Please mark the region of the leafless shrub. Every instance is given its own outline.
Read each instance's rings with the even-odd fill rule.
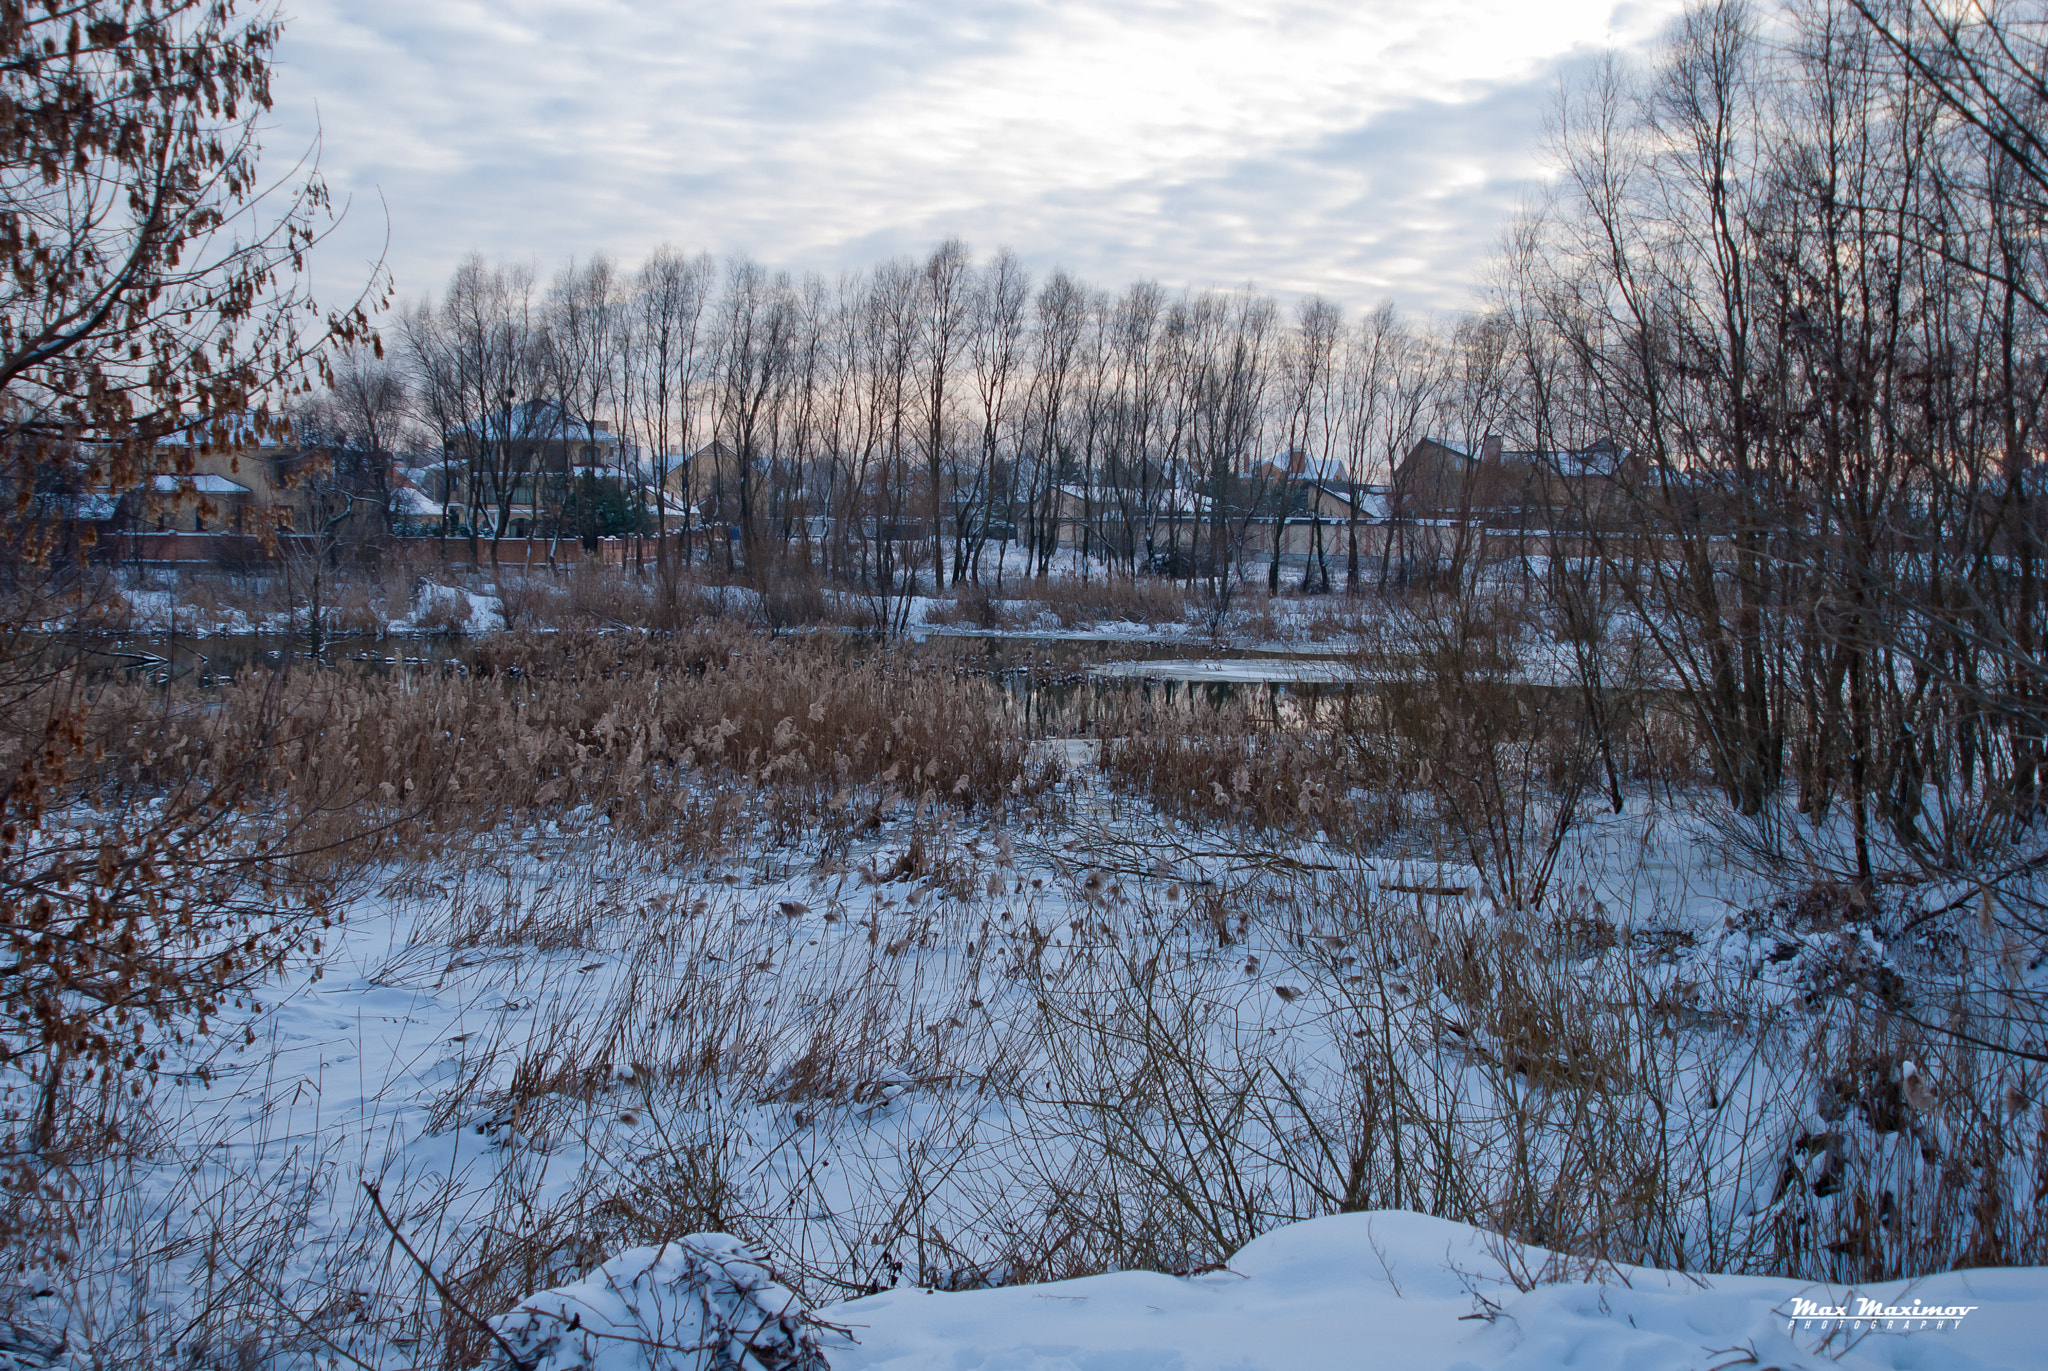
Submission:
[[[829,623],[835,620],[832,600],[821,577],[814,571],[800,566],[788,565],[774,568],[765,575],[760,600],[762,621],[771,632]]]
[[[554,579],[508,568],[494,568],[490,581],[491,592],[498,601],[505,629],[509,632],[552,626],[563,617],[568,598],[566,589]]]
[[[474,620],[474,606],[469,596],[456,589],[423,581],[416,593],[414,621],[419,632],[429,635],[456,637],[463,636],[471,630]]]

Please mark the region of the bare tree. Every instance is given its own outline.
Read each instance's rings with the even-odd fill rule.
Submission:
[[[1081,348],[1087,292],[1068,274],[1056,270],[1039,292],[1036,304],[1036,348],[1030,404],[1031,421],[1028,455],[1031,485],[1026,496],[1031,547],[1038,579],[1047,577],[1058,547],[1062,514],[1060,485],[1063,468],[1069,456],[1067,427],[1074,372]]]
[[[1303,592],[1310,590],[1320,567],[1322,592],[1329,591],[1327,563],[1324,556],[1319,502],[1339,417],[1334,388],[1338,341],[1343,329],[1341,308],[1319,296],[1307,296],[1297,306],[1295,329],[1288,335],[1283,364],[1286,370],[1287,409],[1282,465],[1278,480],[1268,590],[1278,592],[1286,526],[1298,492],[1293,482],[1296,464],[1302,465],[1313,528],[1313,544],[1304,565]]]
[[[1134,282],[1112,305],[1107,315],[1106,394],[1108,429],[1100,488],[1104,518],[1113,521],[1114,532],[1103,539],[1108,557],[1128,575],[1136,575],[1142,547],[1149,563],[1153,516],[1161,494],[1154,446],[1164,406],[1164,369],[1158,343],[1165,296],[1155,281]]]
[[[680,469],[682,527],[676,557],[684,565],[689,559],[692,508],[690,458],[695,430],[703,315],[711,287],[712,265],[708,257],[687,258],[667,246],[656,249],[642,265],[635,279],[633,349],[640,432],[650,448],[651,485],[656,511],[656,566],[671,614],[676,590],[667,537],[671,477]]]
[[[1014,488],[1015,440],[1006,459],[1002,445],[1005,431],[1015,429],[1013,392],[1025,359],[1030,278],[1013,252],[1002,247],[982,270],[972,296],[973,322],[969,332],[969,360],[980,418],[978,479],[981,498],[972,518],[963,518],[961,534],[970,573],[978,578],[979,555],[999,500]],[[999,558],[1014,532],[1013,516],[1006,513]],[[1001,583],[1002,563],[999,559],[997,582]],[[960,575],[956,549],[955,580]]]
[[[1414,371],[1416,359],[1413,337],[1390,300],[1375,307],[1347,337],[1341,405],[1345,461],[1350,482],[1347,518],[1346,593],[1354,596],[1360,592],[1360,492],[1373,469],[1389,474],[1398,455],[1411,444],[1425,403],[1404,380]],[[1382,529],[1383,541],[1390,530]]]
[[[1247,535],[1268,497],[1268,484],[1253,466],[1264,442],[1270,419],[1267,402],[1275,377],[1273,349],[1278,309],[1271,300],[1246,294],[1236,298],[1212,297],[1203,303],[1191,430],[1202,494],[1207,504],[1205,562],[1208,575],[1213,629],[1220,627],[1230,603]]]
[[[598,414],[609,408],[622,415],[628,409],[621,402],[632,372],[623,365],[630,341],[630,322],[616,266],[608,256],[597,254],[579,268],[573,261],[556,277],[546,300],[547,375],[558,400],[564,491],[574,487],[579,515],[577,532],[586,550],[595,550],[600,531],[595,512],[599,482],[605,475],[599,471]],[[570,450],[579,427],[583,441],[580,451]],[[622,469],[620,479],[631,486],[630,474]]]
[[[917,345],[918,383],[921,417],[917,435],[926,473],[930,544],[935,588],[943,589],[946,583],[944,532],[948,498],[945,476],[952,435],[952,378],[971,326],[973,272],[967,248],[959,239],[949,239],[934,249],[924,262],[919,277],[920,326]]]
[[[1867,904],[1896,873],[1981,880],[2048,860],[2037,846],[2048,705],[2042,656],[2041,531],[2031,453],[2038,448],[2048,339],[2039,233],[2042,21],[2030,12],[1873,3],[1796,6],[1769,44],[1743,4],[1706,4],[1682,16],[1656,69],[1641,81],[1611,63],[1574,92],[1562,122],[1566,193],[1525,249],[1533,262],[1515,308],[1529,416],[1545,427],[1619,434],[1631,456],[1616,484],[1576,516],[1635,620],[1681,686],[1717,779],[1761,856],[1830,872]],[[1592,506],[1624,499],[1634,530]],[[2040,912],[2009,900],[2009,916],[2038,927]]]
[[[717,336],[716,407],[719,430],[732,436],[732,505],[742,556],[751,576],[765,575],[762,515],[763,474],[774,453],[770,437],[775,417],[773,404],[785,379],[796,312],[792,290],[786,276],[772,276],[750,260],[738,259],[729,265]],[[732,540],[726,539],[727,571],[734,570]]]
[[[421,407],[440,426],[445,460],[460,467],[473,558],[482,532],[488,528],[494,565],[522,489],[528,496],[530,518],[541,521],[537,448],[557,438],[559,409],[539,402],[548,385],[548,356],[534,305],[532,276],[522,268],[493,267],[474,254],[457,267],[440,304],[425,303],[404,315],[399,336]]]
[[[393,533],[394,462],[408,425],[411,398],[398,366],[365,348],[341,350],[330,364],[329,387],[293,412],[293,437],[301,446],[324,452],[325,472],[309,479],[330,506],[323,520],[364,522],[384,537]]]

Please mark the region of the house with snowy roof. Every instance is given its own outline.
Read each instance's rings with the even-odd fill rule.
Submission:
[[[1240,474],[1248,478],[1272,481],[1301,481],[1332,488],[1348,485],[1351,479],[1348,463],[1343,458],[1313,455],[1306,448],[1294,447],[1279,451],[1271,458],[1256,462]]]
[[[240,533],[248,531],[253,492],[250,487],[209,471],[186,474],[158,474],[149,480],[144,526],[158,532],[221,532]]]
[[[306,479],[324,466],[325,454],[302,444],[283,426],[265,429],[246,421],[229,423],[211,422],[165,436],[156,444],[155,472],[137,523],[145,530],[200,532],[257,533],[267,530],[291,531],[309,523]]]
[[[563,532],[564,509],[593,484],[631,485],[638,452],[605,423],[547,398],[509,405],[443,434],[448,490],[438,493],[444,503],[477,511],[484,528],[495,527],[501,519],[507,536],[522,537]]]
[[[1405,520],[1484,524],[1496,527],[1543,528],[1580,525],[1613,517],[1626,507],[1628,494],[1641,482],[1640,464],[1629,451],[1605,436],[1579,449],[1508,449],[1499,435],[1488,434],[1476,446],[1431,436],[1422,437],[1395,467],[1393,484],[1394,515]]]
[[[435,534],[442,531],[447,510],[443,503],[432,498],[403,470],[394,470],[388,501],[391,530],[402,536]]]
[[[502,408],[474,421],[449,430],[444,436],[450,452],[457,455],[488,454],[510,462],[512,470],[567,477],[579,466],[616,471],[631,449],[606,423],[579,413],[554,400],[537,399]]]

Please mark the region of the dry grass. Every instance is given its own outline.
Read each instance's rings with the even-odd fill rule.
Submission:
[[[1173,625],[1191,621],[1200,614],[1200,597],[1177,583],[1149,578],[1082,581],[1065,577],[1040,581],[1026,578],[1005,586],[999,598],[992,582],[960,585],[930,613],[929,622],[1003,631],[1043,628],[1049,625],[1070,629],[1110,624]]]
[[[1358,745],[1344,721],[1362,712],[1370,702],[1354,694],[1331,705],[1336,719],[1291,701],[1277,719],[1260,704],[1236,697],[1216,704],[1190,691],[1124,702],[1122,709],[1104,709],[1100,726],[1105,736],[1100,766],[1115,787],[1147,799],[1162,812],[1190,821],[1262,833],[1354,839],[1385,836],[1401,827],[1403,805],[1384,783],[1393,774],[1382,753]],[[1379,802],[1361,803],[1352,792],[1370,785]]]
[[[842,827],[897,801],[985,811],[1049,801],[1059,771],[1004,728],[994,686],[907,654],[848,649],[824,642],[765,642],[734,630],[715,628],[678,637],[573,634],[485,642],[464,669],[378,675],[303,669],[254,674],[215,691],[124,682],[100,688],[91,719],[106,766],[95,782],[100,804],[120,804],[237,756],[264,758],[260,787],[297,822],[317,817],[334,833],[394,824],[386,839],[410,844],[430,832],[479,832],[538,813],[588,812],[617,828],[688,852],[715,853],[719,828],[716,779],[753,786],[785,839],[817,825]]]
[[[993,631],[1012,631],[1031,627],[1036,615],[1021,610],[1013,604],[996,598],[991,585],[971,583],[956,587],[950,598],[942,601],[930,611],[928,622],[939,625],[970,627]]]
[[[1510,904],[1538,904],[1582,801],[1604,788],[1606,761],[1634,788],[1693,788],[1697,742],[1678,715],[1653,709],[1640,677],[1623,676],[1603,690],[1598,729],[1587,691],[1528,669],[1521,645],[1527,627],[1513,616],[1411,602],[1386,611],[1364,632],[1354,623],[1346,635],[1364,639],[1346,660],[1349,680],[1261,696],[1250,689],[1219,701],[1193,689],[1155,689],[1102,710],[1103,770],[1114,785],[1183,820],[1274,834],[1324,837],[1372,850],[1423,827],[1477,865]]]
[[[1051,613],[1064,628],[1103,623],[1168,624],[1187,621],[1195,615],[1198,601],[1178,583],[1148,578],[1130,579],[1114,578],[1083,583],[1069,580],[1020,584],[1016,593],[1028,612]]]
[[[395,557],[379,561],[337,556],[320,563],[321,627],[326,639],[383,635],[417,605],[422,585],[474,592],[496,602],[508,632],[634,627],[672,631],[714,620],[775,634],[825,626],[880,634],[888,599],[833,586],[799,560],[767,561],[756,571],[727,575],[711,567],[671,568],[665,583],[652,561],[613,567],[578,562],[549,568],[540,543],[530,559],[522,542],[516,556],[479,565]],[[1126,624],[1194,624],[1214,617],[1204,592],[1150,577],[1084,581],[1064,576],[1007,583],[998,598],[992,582],[957,586],[933,607],[930,622],[998,630]],[[252,573],[213,569],[179,572],[174,583],[182,606],[199,632],[233,623],[292,622],[294,633],[308,632],[314,558],[300,554],[286,567]],[[1233,614],[1256,636],[1276,637],[1283,632],[1261,589],[1236,595]],[[1348,632],[1358,622],[1359,610],[1328,600],[1309,628],[1316,640]],[[481,625],[435,618],[418,628],[435,633],[479,632]]]

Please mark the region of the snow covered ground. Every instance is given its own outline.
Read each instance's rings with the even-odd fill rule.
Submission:
[[[2048,1319],[2048,1269],[1988,1269],[1850,1289],[1751,1277],[1691,1277],[1640,1267],[1589,1267],[1449,1221],[1406,1212],[1337,1214],[1285,1227],[1253,1240],[1219,1268],[1181,1276],[1136,1271],[962,1293],[905,1287],[815,1311],[810,1338],[801,1336],[793,1298],[729,1240],[711,1234],[609,1263],[584,1281],[534,1297],[498,1323],[521,1353],[538,1354],[536,1371],[694,1371],[716,1365],[701,1310],[717,1310],[734,1336],[761,1350],[763,1367],[821,1351],[834,1371],[1259,1371],[1301,1367],[1399,1368],[1403,1371],[1537,1371],[1576,1366],[1658,1371],[1751,1367],[1987,1371],[2041,1366]]]
[[[1571,1268],[1468,1227],[1393,1212],[1286,1223],[1333,1207],[1344,1164],[1318,1150],[1395,1084],[1421,1144],[1453,1123],[1464,1157],[1436,1179],[1505,1194],[1518,1128],[1536,1130],[1540,1179],[1574,1204],[1602,1201],[1571,1174],[1589,1106],[1599,1148],[1671,1145],[1671,1220],[1729,1260],[1767,1261],[1770,1235],[1849,1167],[1891,1168],[1912,1186],[1921,1149],[1959,1146],[1961,1119],[1935,1105],[1907,1131],[1829,1123],[1800,1091],[1801,1004],[1844,953],[1839,934],[1757,923],[1757,879],[1714,867],[1702,834],[1675,815],[1585,816],[1563,861],[1582,918],[1535,962],[1518,942],[1489,952],[1481,873],[1438,854],[1362,858],[1320,846],[1216,840],[1102,791],[1078,749],[1062,825],[962,825],[900,810],[849,846],[756,839],[708,864],[610,837],[596,817],[498,835],[476,855],[384,870],[319,964],[280,988],[251,1045],[157,1087],[167,1145],[114,1177],[91,1221],[116,1310],[84,1308],[54,1280],[36,1310],[89,1345],[123,1322],[163,1339],[259,1318],[297,1338],[297,1350],[398,1371],[448,1315],[364,1204],[372,1182],[412,1244],[489,1313],[636,1245],[636,1235],[739,1225],[810,1298],[882,1290],[820,1312],[859,1340],[828,1349],[833,1366],[1171,1371],[1292,1365],[1720,1367],[2041,1365],[2020,1329],[2048,1327],[2043,1272],[1972,1272],[1854,1293],[1860,1298],[1979,1306],[1959,1330],[1787,1326],[1792,1299],[1858,1308],[1850,1292],[1793,1281]],[[1503,959],[1489,976],[1551,975],[1613,1005],[1573,1048],[1501,1016],[1498,986],[1427,989],[1418,953],[1447,936]],[[1032,1286],[1061,1267],[1191,1269],[1227,1255],[1227,1267],[1186,1278],[1135,1271]],[[1573,1081],[1582,1050],[1631,1073],[1625,1089]],[[1602,908],[1630,921],[1640,953],[1620,959]]]
[[[1588,1272],[1460,1224],[1409,1213],[1381,1212],[1325,1217],[1276,1230],[1248,1244],[1220,1270],[1186,1278],[1130,1271],[1043,1285],[954,1293],[900,1290],[821,1310],[821,1318],[853,1329],[857,1344],[827,1347],[835,1371],[1241,1371],[1302,1367],[1400,1368],[1404,1371],[1520,1371],[1581,1366],[1647,1371],[1692,1371],[1707,1367],[2014,1368],[2042,1366],[2048,1323],[2048,1271],[2037,1269],[1962,1272],[1853,1291],[1745,1276],[1690,1278],[1640,1267]],[[1967,1308],[1961,1318],[1798,1318],[1799,1300],[1854,1311],[1867,1306]]]
[[[279,1339],[276,1364],[422,1365],[451,1316],[364,1202],[368,1180],[430,1266],[488,1314],[662,1235],[729,1228],[766,1247],[789,1284],[817,1303],[878,1291],[819,1311],[857,1339],[826,1348],[834,1366],[1146,1371],[1318,1364],[1417,1366],[2018,1366],[2045,1360],[2014,1328],[2048,1328],[2041,1272],[1987,1270],[1856,1292],[1783,1280],[1575,1268],[1461,1225],[1391,1212],[1291,1222],[1339,1207],[1351,1139],[1373,1140],[1361,1195],[1484,1212],[1521,1174],[1545,1188],[1550,1242],[1655,1165],[1672,1231],[1634,1236],[1703,1270],[1833,1261],[1820,1230],[1864,1192],[1914,1197],[1957,1158],[1987,1175],[2037,1162],[2038,1082],[2004,1095],[1963,1056],[1903,1063],[1887,1045],[1830,1043],[1820,1029],[1845,967],[1912,968],[1869,919],[1771,905],[1771,883],[1729,856],[1685,797],[1635,798],[1622,816],[1588,800],[1549,857],[1533,810],[1490,858],[1419,824],[1364,850],[1177,823],[1098,775],[1096,740],[1050,739],[1072,772],[1051,811],[962,817],[904,796],[858,794],[793,824],[766,798],[696,775],[705,806],[730,805],[733,837],[701,848],[619,839],[584,811],[378,869],[319,960],[278,988],[251,1044],[159,1082],[156,1143],[94,1183],[92,1303],[54,1278],[28,1302],[83,1347],[152,1340],[187,1349],[259,1321]],[[1958,1329],[1807,1326],[1785,1311],[1913,1300],[1979,1306]],[[1555,860],[1554,898],[1540,921],[1501,910],[1477,861]],[[1446,1155],[1405,1181],[1385,1154],[1388,1130]],[[2043,981],[2042,960],[1963,942],[1959,965],[2014,957],[2009,985]],[[1180,662],[1200,679],[1273,679],[1270,663]],[[1971,1161],[1987,1106],[2011,1152]]]
[[[858,1345],[828,1348],[835,1371],[1247,1371],[1259,1367],[1399,1367],[1413,1371],[1625,1366],[1628,1371],[1693,1371],[1702,1367],[2041,1367],[2048,1319],[2048,1271],[1976,1271],[1851,1291],[1755,1277],[1689,1277],[1630,1266],[1587,1274],[1549,1255],[1443,1219],[1385,1211],[1316,1218],[1256,1238],[1219,1271],[1184,1279],[1140,1271],[990,1291],[896,1291],[828,1308],[820,1316],[856,1330]],[[1958,1318],[1795,1318],[1801,1299],[1829,1307],[1967,1307]]]

